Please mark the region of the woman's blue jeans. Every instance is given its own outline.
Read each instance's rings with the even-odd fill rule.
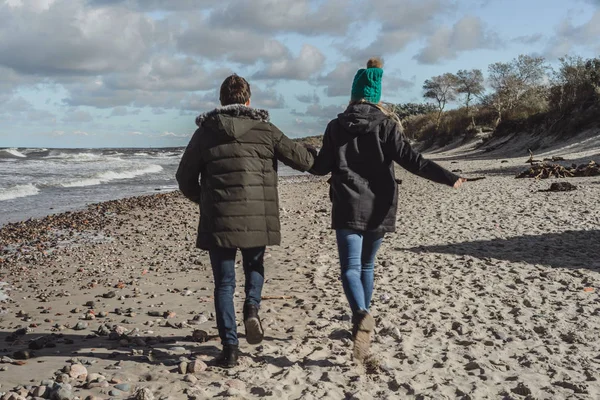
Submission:
[[[350,305],[353,314],[360,310],[369,311],[373,291],[374,281],[374,263],[376,254],[383,240],[384,232],[363,232],[344,229],[336,230],[336,234],[341,270],[341,278],[344,291]]]
[[[237,249],[217,248],[209,250],[215,284],[214,297],[217,325],[220,339],[223,345],[238,345],[235,312],[233,298],[236,286],[235,261]],[[264,279],[264,266],[263,261],[266,247],[259,248],[241,249],[245,279],[245,304],[260,306],[262,290]]]

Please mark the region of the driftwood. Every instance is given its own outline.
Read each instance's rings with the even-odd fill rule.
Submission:
[[[481,176],[483,177],[478,177],[466,178],[467,180],[467,182],[477,181],[486,179],[486,177]]]
[[[591,161],[587,164],[583,164],[578,166],[574,164],[566,167],[559,164],[551,164],[544,162],[545,163],[532,164],[530,168],[518,174],[515,178],[533,178],[537,179],[558,178],[583,177],[600,176],[600,165],[593,161]]]
[[[550,158],[544,158],[543,161],[544,162],[550,161],[551,162],[565,161],[565,158],[560,156],[553,156]],[[530,164],[541,163],[542,161],[534,159],[534,155],[530,148],[528,151],[530,155],[530,158],[525,162]]]
[[[553,156],[550,158],[544,158],[543,162],[544,161],[548,161],[555,162],[562,161],[566,161],[564,157],[558,156]]]
[[[577,189],[577,187],[568,182],[553,182],[548,190],[540,190],[540,192],[561,192],[572,191]]]
[[[528,148],[529,155],[530,153],[530,158],[525,162],[533,165],[535,163],[539,163],[542,161],[538,160],[536,160],[535,161],[533,152],[529,149]]]

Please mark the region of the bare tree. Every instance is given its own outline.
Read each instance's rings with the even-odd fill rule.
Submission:
[[[435,100],[437,103],[438,113],[436,121],[436,128],[439,128],[442,114],[447,103],[456,100],[456,94],[457,76],[451,73],[445,73],[445,74],[433,77],[425,81],[423,87],[423,98]]]
[[[571,108],[578,107],[584,108],[595,102],[599,98],[600,92],[600,59],[596,58],[586,60],[578,56],[560,57],[560,66],[559,70],[554,72],[553,87],[551,90],[550,102],[553,109],[560,111],[565,111]]]
[[[488,70],[490,85],[495,92],[484,97],[483,102],[495,109],[498,115],[496,126],[500,123],[504,112],[512,110],[520,105],[520,101],[525,94],[530,94],[533,89],[540,87],[549,67],[543,57],[534,57],[525,55],[521,55],[509,63],[498,62],[490,65]]]
[[[460,69],[456,75],[456,93],[465,95],[465,103],[467,114],[469,114],[469,106],[474,97],[481,95],[484,90],[484,78],[481,70],[477,69],[474,69],[469,71]]]

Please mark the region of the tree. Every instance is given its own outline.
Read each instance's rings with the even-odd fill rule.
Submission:
[[[457,84],[457,76],[451,73],[446,73],[442,75],[433,77],[425,81],[423,87],[423,98],[435,100],[437,103],[438,113],[436,121],[436,128],[439,128],[442,114],[447,103],[456,100],[456,92],[455,88]]]
[[[558,111],[567,111],[576,107],[585,108],[596,102],[600,97],[600,59],[597,58],[585,60],[580,57],[564,57],[559,59],[561,64],[559,70],[554,72],[553,83],[554,85],[551,90],[550,101],[551,108]]]
[[[428,103],[403,103],[394,105],[393,104],[391,108],[402,122],[412,116],[422,115],[431,113],[436,112],[437,108],[435,105]]]
[[[474,69],[469,71],[460,69],[456,75],[457,82],[456,83],[456,92],[465,95],[465,103],[467,114],[469,114],[469,106],[473,98],[480,95],[484,92],[484,78],[481,70],[477,69]]]
[[[485,96],[483,102],[494,109],[498,113],[496,125],[500,124],[504,112],[512,110],[520,105],[521,100],[525,94],[531,95],[532,91],[542,86],[542,82],[546,75],[548,68],[544,57],[534,57],[525,55],[521,55],[509,63],[498,62],[490,65],[488,70],[490,86],[494,89],[494,93]]]

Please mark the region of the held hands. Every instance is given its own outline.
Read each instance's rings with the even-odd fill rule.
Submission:
[[[318,153],[317,149],[313,146],[309,144],[304,144],[304,147],[314,156],[312,157],[317,157]]]
[[[455,182],[456,183],[452,186],[456,189],[460,188],[461,187],[463,183],[467,181],[467,178],[460,178]]]

